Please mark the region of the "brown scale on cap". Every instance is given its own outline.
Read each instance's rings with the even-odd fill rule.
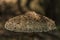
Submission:
[[[26,15],[36,20],[39,20],[41,15],[39,14],[34,13],[36,12],[28,12],[24,15]]]
[[[38,14],[32,11],[28,11],[30,12],[26,12],[24,15],[20,15],[12,18],[8,20],[5,24],[5,29],[10,31],[19,32],[45,32],[56,29],[55,24],[56,23],[52,20],[44,16]],[[37,22],[37,20],[38,20],[38,21]]]

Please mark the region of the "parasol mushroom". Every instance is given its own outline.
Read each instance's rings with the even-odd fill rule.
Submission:
[[[52,20],[46,17],[36,13],[37,12],[32,11],[28,11],[30,12],[27,12],[24,14],[11,18],[5,23],[5,29],[10,31],[19,32],[45,32],[50,31],[56,29],[55,22]]]

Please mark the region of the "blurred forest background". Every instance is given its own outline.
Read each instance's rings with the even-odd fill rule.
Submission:
[[[10,32],[5,30],[4,27],[5,22],[10,18],[12,18],[12,17],[20,15],[22,11],[22,14],[25,12],[21,10],[23,9],[20,8],[20,0],[0,0],[0,40],[60,40],[60,0],[41,0],[43,1],[39,4],[43,7],[44,11],[44,15],[50,18],[55,21],[57,29],[57,30],[52,31],[48,32],[38,33],[29,33],[31,34],[24,33],[20,33]],[[28,0],[28,3],[31,1],[29,0]],[[31,9],[28,7],[31,11],[33,9]],[[28,4],[26,4],[28,5],[30,4]],[[35,9],[34,11],[36,11]],[[43,11],[42,10],[42,12],[43,12]]]

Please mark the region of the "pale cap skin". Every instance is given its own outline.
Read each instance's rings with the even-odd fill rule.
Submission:
[[[51,31],[56,29],[55,22],[47,17],[41,15],[36,13],[37,12],[31,11],[26,12],[25,14],[21,15],[11,18],[7,21],[6,21],[5,25],[5,29],[10,31],[19,32],[46,32]]]

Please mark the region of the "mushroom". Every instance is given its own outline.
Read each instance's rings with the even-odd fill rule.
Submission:
[[[56,29],[55,22],[47,17],[41,15],[36,13],[37,12],[31,11],[29,11],[24,14],[11,18],[5,23],[5,29],[10,31],[19,32],[45,32],[49,31],[54,30]]]

